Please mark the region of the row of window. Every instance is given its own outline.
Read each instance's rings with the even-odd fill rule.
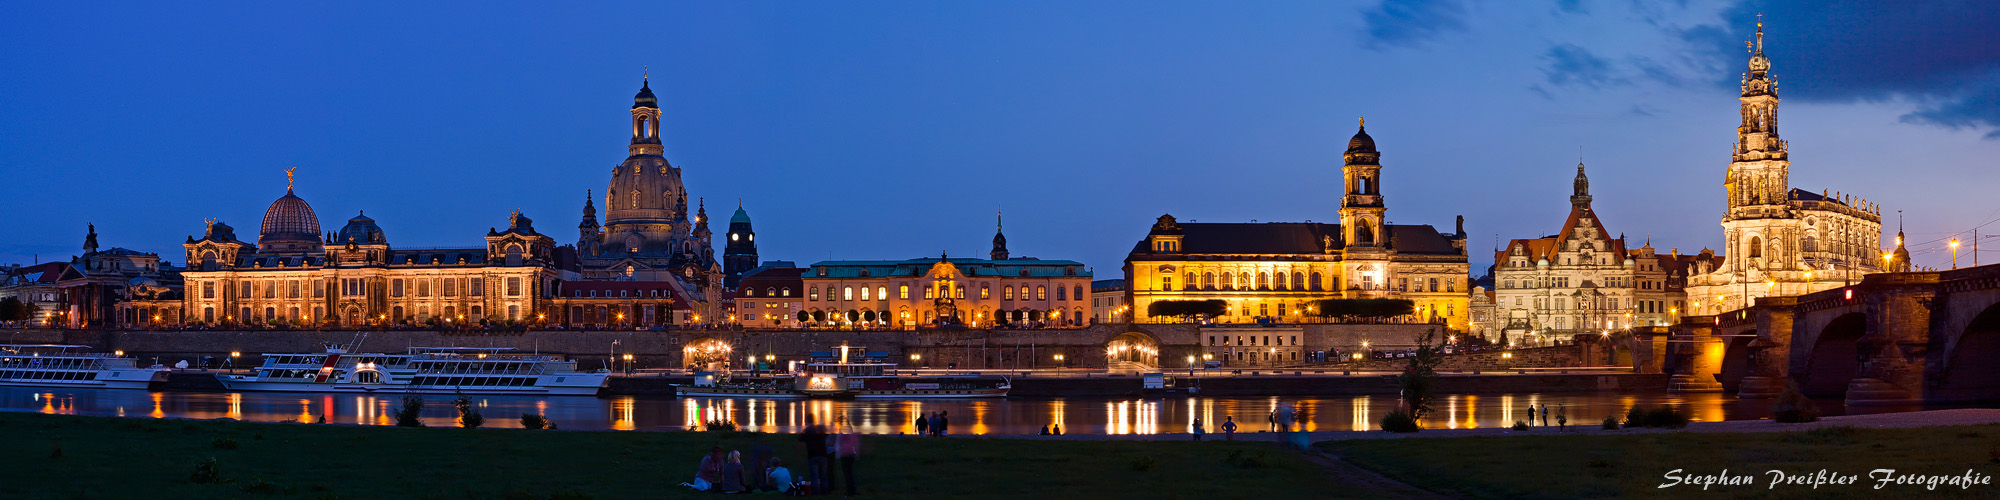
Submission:
[[[1231,345],[1232,338],[1235,346],[1257,346],[1261,345],[1268,346],[1286,346],[1286,336],[1277,336],[1265,335],[1260,338],[1263,342],[1259,343],[1260,337],[1255,335],[1219,336],[1210,335],[1208,345]],[[1295,346],[1299,345],[1298,337],[1294,334],[1290,339],[1290,345]]]
[[[858,295],[860,301],[889,300],[889,292],[886,286],[869,287],[865,286],[858,287],[848,286],[842,287],[826,286],[826,301],[854,301]],[[965,285],[942,281],[936,285],[925,284],[921,290],[921,299],[932,299],[936,294],[947,293],[954,299],[965,299],[967,292]],[[1057,301],[1078,300],[1082,300],[1085,296],[1082,285],[1071,287],[1055,286],[1053,290]],[[1031,299],[1029,286],[1021,285],[1019,289],[1019,300],[1047,300],[1051,289],[1047,286],[1034,286]],[[1001,288],[1002,300],[1016,300],[1016,286],[1008,285]],[[912,290],[910,285],[899,285],[896,299],[910,299]],[[810,286],[807,292],[808,301],[821,301],[820,286]],[[989,285],[981,284],[978,290],[978,299],[992,299],[992,290]],[[789,297],[789,288],[781,292]],[[836,290],[839,298],[835,298]]]
[[[652,298],[667,297],[671,297],[671,291],[664,291],[657,289],[636,291],[625,290],[618,290],[616,297],[622,298],[629,297]],[[576,290],[573,294],[574,297],[600,297],[599,290]],[[610,290],[605,290],[602,295],[604,297],[613,297]]]
[[[435,288],[444,297],[457,297],[462,289],[467,296],[484,295],[482,278],[396,278],[390,280],[390,297],[406,297],[406,292],[413,287],[416,297],[431,297]],[[325,292],[318,280],[287,280],[282,282],[275,280],[243,280],[238,282],[238,297],[245,299],[261,296],[266,299],[285,298],[301,298],[307,292],[313,298],[324,298]],[[365,296],[367,292],[365,278],[340,278],[339,283],[339,295],[345,297]],[[507,281],[507,296],[520,296],[521,278],[511,276]],[[216,282],[201,282],[202,299],[216,299]]]

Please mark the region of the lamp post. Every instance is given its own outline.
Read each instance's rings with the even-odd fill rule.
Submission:
[[[1063,367],[1063,362],[1065,358],[1063,354],[1057,352],[1053,357],[1057,365],[1059,379],[1061,375]]]
[[[234,364],[241,354],[240,351],[232,351],[230,354],[230,368],[234,369],[233,368]]]
[[[625,373],[630,375],[633,371],[633,355],[629,353],[622,355],[622,359],[625,365]]]
[[[1195,376],[1194,356],[1190,355],[1187,358],[1187,364],[1190,374],[1191,378]]]
[[[1960,241],[1956,238],[1953,238],[1947,243],[1952,253],[1952,268],[1957,270],[1958,264],[1957,265],[1958,249],[1960,245]]]

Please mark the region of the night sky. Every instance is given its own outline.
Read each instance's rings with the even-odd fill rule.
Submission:
[[[183,240],[214,216],[252,237],[266,207],[285,190],[284,168],[298,166],[298,189],[330,232],[364,209],[397,247],[471,246],[518,208],[562,243],[573,243],[586,190],[602,195],[612,166],[626,158],[630,101],[647,66],[663,109],[663,140],[693,197],[705,198],[719,239],[739,198],[755,220],[762,258],[799,261],[985,255],[999,209],[1014,255],[1083,260],[1102,278],[1119,277],[1122,258],[1161,213],[1199,222],[1337,220],[1341,152],[1363,114],[1381,150],[1389,221],[1450,229],[1454,215],[1466,215],[1475,275],[1488,266],[1494,240],[1546,236],[1561,227],[1579,150],[1589,167],[1598,212],[1612,232],[1686,253],[1720,245],[1724,174],[1737,119],[1737,85],[1757,13],[1763,13],[1780,96],[1779,131],[1791,143],[1793,187],[1858,194],[1884,206],[1888,234],[1903,210],[1918,265],[1948,266],[1942,239],[2000,219],[2000,35],[2000,4],[1989,2],[1675,2],[1671,1],[1147,2],[475,2],[253,2],[197,5],[13,2],[0,17],[0,208],[0,263],[46,262],[80,253],[86,223],[96,223],[102,244],[151,251],[180,264]],[[1981,263],[2000,261],[2000,239],[1991,239]]]

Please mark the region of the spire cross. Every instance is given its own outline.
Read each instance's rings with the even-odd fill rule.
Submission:
[[[642,80],[649,80],[649,65],[642,65]]]

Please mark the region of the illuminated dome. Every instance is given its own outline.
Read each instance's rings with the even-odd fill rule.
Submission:
[[[1372,137],[1368,135],[1364,127],[1359,129],[1349,142],[1347,152],[1351,153],[1360,152],[1376,152],[1376,145]]]
[[[362,214],[348,220],[347,224],[340,230],[333,243],[338,244],[352,243],[357,244],[386,244],[386,237],[374,220]]]
[[[262,222],[259,240],[259,247],[270,247],[274,244],[284,243],[317,244],[321,238],[321,228],[316,216],[309,204],[297,196],[288,188],[287,194],[274,202],[267,211]]]

